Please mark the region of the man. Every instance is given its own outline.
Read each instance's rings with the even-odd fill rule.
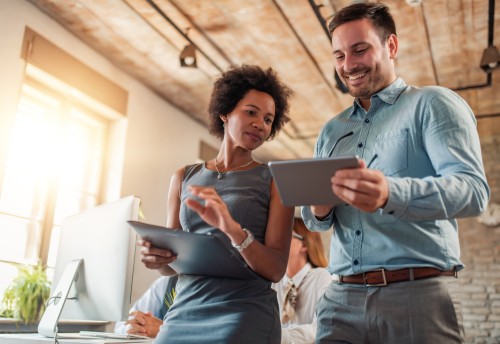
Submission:
[[[318,303],[318,320],[317,343],[462,343],[463,332],[456,274],[464,266],[461,262],[456,219],[478,215],[485,209],[490,192],[485,178],[474,114],[464,100],[450,90],[440,87],[412,87],[396,76],[394,63],[398,50],[395,24],[387,6],[373,3],[362,3],[349,6],[336,13],[329,26],[336,70],[355,99],[354,104],[327,123],[320,133],[315,150],[315,156],[359,155],[359,168],[339,170],[332,178],[332,191],[347,204],[334,207],[326,205],[303,207],[302,215],[309,229],[321,231],[335,225],[331,242],[329,271],[334,274],[334,280]]]
[[[158,332],[160,327],[163,323],[163,319],[174,300],[176,294],[175,289],[177,281],[177,276],[161,276],[153,282],[146,292],[134,303],[129,312],[129,319],[125,322],[116,322],[114,332],[120,334],[129,334],[146,336],[151,338],[155,338]]]

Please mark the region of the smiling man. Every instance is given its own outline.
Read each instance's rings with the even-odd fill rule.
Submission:
[[[340,170],[332,178],[332,191],[346,204],[339,206],[320,205],[302,208],[302,217],[310,230],[323,231],[334,225],[330,251],[329,271],[334,275],[334,280],[318,303],[318,320],[317,343],[462,343],[463,332],[457,273],[464,267],[461,261],[456,218],[478,216],[486,207],[490,191],[485,178],[475,117],[467,103],[451,90],[436,86],[419,88],[407,85],[396,75],[394,62],[399,51],[395,23],[386,5],[372,3],[350,5],[335,14],[329,26],[336,71],[355,98],[353,105],[325,124],[315,146],[315,157],[354,155],[361,157],[359,168]]]

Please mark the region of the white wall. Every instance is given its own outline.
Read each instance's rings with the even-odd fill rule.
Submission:
[[[127,113],[128,121],[121,191],[121,196],[133,194],[142,198],[143,209],[147,222],[163,225],[166,221],[166,200],[170,177],[175,170],[184,165],[195,161],[198,156],[199,141],[203,140],[215,147],[219,147],[219,142],[208,134],[207,129],[191,119],[122,71],[27,1],[15,0],[0,0],[0,165],[0,171],[3,170],[6,148],[9,137],[9,129],[13,120],[23,74],[24,62],[20,57],[21,48],[25,26],[29,26],[34,30],[49,40],[92,68],[120,85],[129,92],[128,109]],[[147,271],[141,263],[137,263],[135,270],[133,298],[139,296],[157,276],[156,272]]]

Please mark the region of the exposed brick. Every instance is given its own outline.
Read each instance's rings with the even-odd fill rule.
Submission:
[[[483,323],[486,319],[486,317],[485,315],[467,314],[463,314],[463,319],[468,321],[475,322]]]
[[[461,287],[462,294],[463,293],[481,293],[485,291],[485,287],[480,285],[470,284],[472,285],[465,285]]]
[[[480,324],[479,327],[480,329],[487,330],[493,330],[495,328],[495,324],[490,322],[485,322],[487,323]]]

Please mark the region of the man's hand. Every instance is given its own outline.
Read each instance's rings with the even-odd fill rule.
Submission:
[[[317,205],[313,205],[315,206],[311,206],[311,211],[315,217],[319,220],[323,220],[331,211],[333,207],[324,205],[325,206]]]
[[[384,207],[387,202],[389,195],[389,187],[385,176],[379,171],[366,168],[366,163],[360,159],[360,167],[356,168],[344,169],[337,171],[331,180],[333,192],[342,200],[346,203],[363,211],[369,212],[373,212],[378,209]]]
[[[129,314],[129,319],[126,323],[127,333],[145,336],[152,338],[156,337],[160,327],[163,323],[163,321],[153,316],[150,312],[146,313],[139,311],[135,311]]]

